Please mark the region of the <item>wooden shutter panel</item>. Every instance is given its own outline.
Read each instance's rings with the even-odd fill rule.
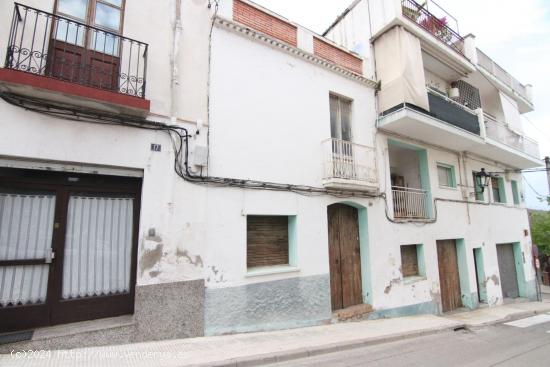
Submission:
[[[419,275],[417,253],[417,245],[406,245],[405,246],[401,246],[401,250],[402,270],[403,277],[415,276]]]
[[[283,265],[289,264],[288,253],[288,217],[284,216],[247,216],[247,268],[264,266]]]

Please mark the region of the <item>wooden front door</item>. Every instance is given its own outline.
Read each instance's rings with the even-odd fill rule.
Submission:
[[[437,246],[439,273],[442,307],[442,312],[447,312],[462,307],[460,283],[456,245],[455,240],[441,240],[437,242]]]
[[[358,210],[350,206],[341,204],[335,204],[328,207],[329,260],[331,282],[331,301],[333,310],[338,310],[362,303],[362,293],[360,251],[358,216]]]
[[[0,168],[0,333],[42,326],[116,316],[134,313],[134,300],[141,179],[134,178]]]

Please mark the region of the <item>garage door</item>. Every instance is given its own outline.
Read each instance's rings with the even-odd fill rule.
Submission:
[[[0,331],[20,330],[33,327],[129,314],[133,311],[141,179],[135,178],[10,169],[0,169]]]

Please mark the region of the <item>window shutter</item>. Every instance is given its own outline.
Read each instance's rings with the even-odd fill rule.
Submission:
[[[288,245],[289,240],[288,229],[288,217],[284,216],[247,216],[247,268],[266,266],[285,265],[289,264]]]

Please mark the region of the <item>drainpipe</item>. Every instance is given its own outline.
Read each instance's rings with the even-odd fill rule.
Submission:
[[[172,73],[171,80],[171,104],[170,111],[172,123],[175,123],[177,118],[178,113],[177,109],[179,92],[178,69],[179,49],[179,45],[180,37],[182,32],[181,13],[181,0],[175,0],[175,19],[173,33],[173,40],[171,60]]]

